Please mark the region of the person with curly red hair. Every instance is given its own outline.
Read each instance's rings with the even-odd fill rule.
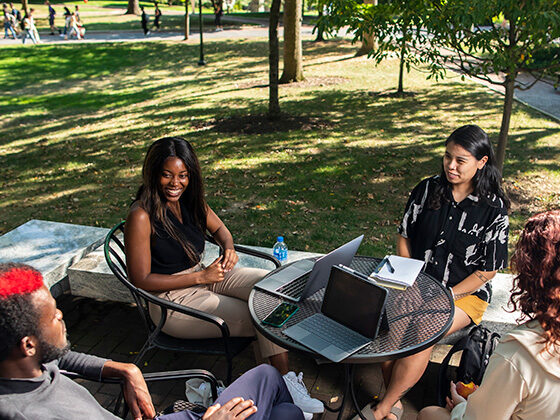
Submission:
[[[515,275],[510,302],[514,310],[519,310],[526,322],[513,329],[503,338],[491,357],[480,387],[465,400],[457,394],[455,383],[451,385],[451,395],[446,408],[428,406],[419,413],[418,420],[463,419],[491,420],[510,419],[557,419],[560,412],[560,320],[560,211],[556,210],[537,214],[528,220],[517,244],[515,253],[511,261],[511,267]]]

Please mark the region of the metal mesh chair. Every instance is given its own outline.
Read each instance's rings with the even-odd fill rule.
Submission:
[[[139,366],[145,354],[149,350],[156,348],[174,351],[209,354],[217,354],[226,356],[228,369],[227,374],[227,384],[231,383],[233,358],[249,345],[255,339],[251,337],[231,337],[229,329],[225,321],[219,317],[202,311],[181,305],[162,299],[133,285],[128,278],[124,245],[121,239],[124,234],[124,221],[114,226],[108,234],[105,240],[104,249],[105,258],[109,267],[113,273],[128,289],[132,295],[147,331],[148,336],[134,363]],[[208,322],[214,324],[221,332],[221,338],[205,339],[182,339],[170,336],[161,331],[167,318],[168,311],[176,311],[197,318],[202,322]],[[265,259],[273,263],[276,267],[280,266],[279,262],[272,256],[241,246],[235,245],[235,251]],[[161,319],[157,325],[152,320],[148,311],[148,302],[161,308]],[[207,239],[212,242],[211,238]]]
[[[189,370],[172,371],[149,373],[143,374],[144,379],[148,385],[158,382],[173,380],[182,380],[194,378],[202,379],[210,383],[213,401],[215,401],[218,395],[217,390],[218,382],[212,373],[201,369],[191,369]],[[173,405],[157,413],[157,415],[168,414],[185,410],[189,410],[200,414],[206,411],[206,407],[194,403],[182,400],[176,400]],[[95,379],[87,378],[77,373],[61,370],[60,373],[72,379],[84,379],[97,382],[119,384],[123,385],[122,380],[115,378],[105,378]],[[127,416],[129,409],[125,403],[121,409],[121,403],[123,399],[123,389],[120,393],[116,400],[113,412],[116,416],[123,418]]]

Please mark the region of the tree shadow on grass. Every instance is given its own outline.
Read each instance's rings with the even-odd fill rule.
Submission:
[[[217,118],[193,124],[193,128],[200,130],[207,129],[226,134],[257,134],[280,133],[288,131],[299,130],[303,132],[308,132],[316,130],[332,128],[333,124],[327,120],[316,117],[301,115],[295,115],[281,114],[272,119],[267,115],[259,114],[253,115],[241,115],[222,118]]]
[[[288,89],[301,89],[301,95],[282,96],[286,88],[280,87],[282,110],[293,117],[292,126],[265,126],[266,96],[255,90],[243,97],[243,88],[234,88],[236,76],[243,80],[257,73],[261,79],[266,60],[257,49],[264,43],[246,42],[238,48],[234,42],[212,44],[213,53],[225,61],[200,69],[189,60],[196,59],[198,50],[166,44],[138,46],[118,65],[120,49],[110,44],[106,63],[68,60],[61,54],[61,63],[45,63],[30,55],[36,72],[43,72],[44,79],[55,78],[59,69],[64,77],[75,78],[77,87],[86,80],[106,77],[116,79],[104,89],[54,93],[33,98],[29,103],[45,112],[39,115],[23,115],[16,113],[26,100],[5,100],[3,111],[17,115],[1,126],[3,147],[8,151],[0,157],[2,211],[9,208],[10,216],[0,227],[2,232],[35,217],[77,223],[110,225],[123,217],[138,185],[140,168],[146,149],[154,139],[171,134],[183,135],[193,142],[203,165],[210,203],[242,242],[269,245],[271,232],[288,232],[291,247],[324,251],[341,242],[341,235],[348,238],[367,231],[364,253],[380,254],[387,251],[409,191],[421,178],[440,172],[444,138],[454,129],[447,117],[461,115],[485,116],[495,114],[501,100],[456,82],[415,91],[414,97],[396,98],[370,95],[369,90],[322,89],[318,86],[292,86]],[[559,132],[551,128],[539,129],[522,126],[510,139],[511,164],[506,165],[506,175],[527,168],[526,155],[533,155],[552,160],[560,153],[558,147],[542,145],[539,140]],[[25,83],[25,63],[18,63],[1,82]],[[125,76],[151,70],[155,82],[144,77],[141,84]],[[538,161],[530,164],[534,170],[553,170],[551,162]],[[178,77],[158,84],[159,72],[177,73]],[[33,74],[28,89],[40,89],[43,78]],[[235,65],[231,57],[247,53],[247,59]],[[80,45],[76,58],[88,57]],[[187,80],[178,76],[193,75]]]
[[[100,78],[108,78],[114,82],[117,89],[130,86],[130,75],[143,71],[156,72],[165,71],[178,75],[188,72],[201,75],[214,84],[217,78],[215,72],[226,74],[233,80],[237,77],[247,77],[255,67],[266,65],[268,59],[261,54],[265,43],[254,41],[222,41],[207,43],[206,48],[207,54],[213,55],[214,61],[204,68],[197,67],[198,53],[198,46],[178,43],[127,43],[124,49],[122,43],[55,45],[45,45],[32,49],[17,47],[6,47],[0,50],[0,64],[3,68],[0,86],[4,95],[22,94],[21,88],[34,93],[38,90],[49,89],[49,84],[59,81],[64,81],[67,88],[72,88],[71,82],[79,83]],[[241,56],[251,61],[239,67],[230,60]],[[200,79],[191,83],[201,83]]]

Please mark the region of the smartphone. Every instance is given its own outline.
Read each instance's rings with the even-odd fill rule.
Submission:
[[[294,304],[285,302],[281,303],[274,309],[263,319],[262,323],[276,327],[282,327],[297,311],[299,307]]]

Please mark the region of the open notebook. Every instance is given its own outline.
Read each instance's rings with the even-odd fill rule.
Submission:
[[[424,266],[424,261],[392,255],[385,256],[385,257],[376,268],[369,276],[380,285],[403,290],[413,285],[418,275],[422,270]]]

